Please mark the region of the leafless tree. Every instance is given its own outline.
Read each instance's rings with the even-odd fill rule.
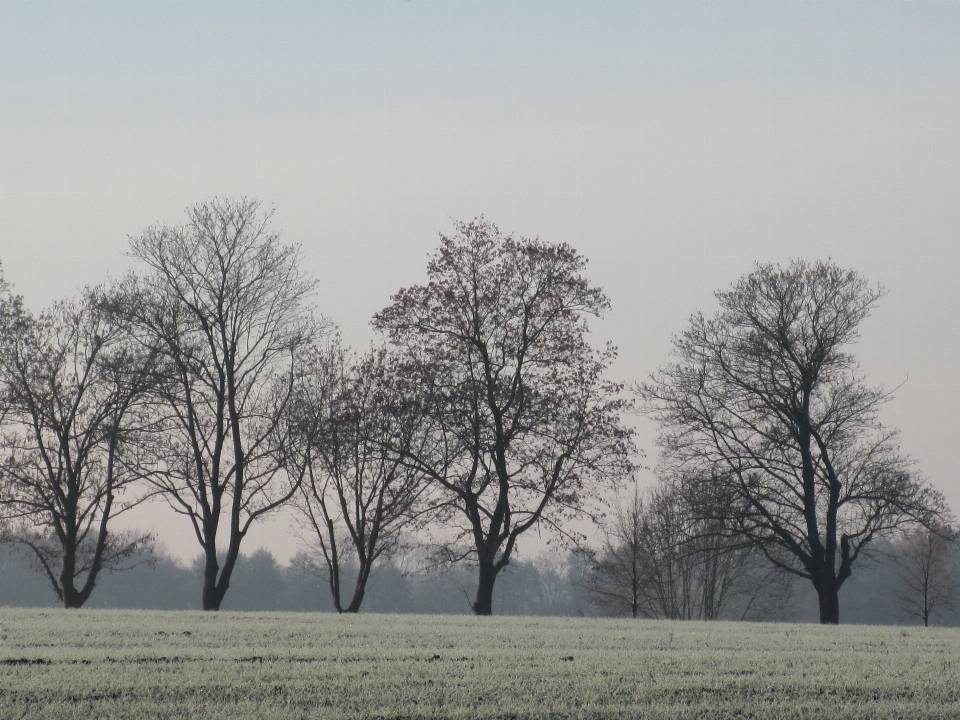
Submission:
[[[129,318],[142,342],[159,348],[162,360],[158,395],[167,409],[166,428],[150,449],[154,457],[152,483],[174,510],[188,518],[204,556],[203,609],[218,610],[227,591],[244,536],[255,521],[286,503],[296,493],[297,481],[286,474],[277,459],[276,446],[283,442],[281,421],[292,390],[293,366],[298,353],[319,332],[308,303],[314,284],[301,274],[299,248],[282,244],[270,227],[272,211],[264,212],[257,201],[242,198],[238,200],[219,199],[189,207],[185,225],[151,227],[130,242],[130,254],[148,268],[147,275],[129,278],[123,295],[114,301],[113,309]],[[220,531],[221,523],[227,523],[226,539]]]
[[[617,385],[603,379],[615,351],[596,352],[586,341],[586,316],[600,316],[608,306],[607,298],[581,275],[587,261],[568,246],[502,235],[495,226],[483,219],[456,223],[456,234],[441,237],[441,246],[427,265],[429,284],[403,289],[393,297],[393,303],[374,317],[374,327],[387,333],[404,358],[417,400],[431,418],[434,442],[403,454],[407,464],[430,479],[440,499],[438,521],[450,532],[440,547],[449,561],[473,560],[479,572],[473,611],[479,615],[491,615],[494,582],[509,561],[519,538],[531,528],[559,529],[565,517],[586,512],[598,491],[630,473],[631,433],[619,419],[626,404]]]
[[[920,619],[925,626],[929,626],[932,614],[944,610],[952,611],[956,607],[960,590],[960,568],[949,539],[955,536],[948,527],[932,528],[920,528],[904,535],[898,543],[896,560],[901,583],[897,596],[901,608],[908,616]]]
[[[0,353],[0,382],[7,413],[0,442],[0,510],[7,520],[4,539],[27,549],[37,569],[48,578],[60,602],[67,608],[79,608],[88,600],[102,571],[122,569],[135,556],[149,551],[152,536],[111,530],[110,526],[118,514],[136,504],[140,498],[129,492],[130,485],[141,476],[136,450],[151,421],[142,403],[151,382],[154,360],[151,350],[128,343],[125,328],[100,311],[89,292],[78,302],[62,302],[35,318],[19,303],[9,307],[5,320],[5,336]]]
[[[378,561],[392,557],[400,546],[401,533],[421,517],[420,500],[427,486],[421,474],[404,463],[404,456],[418,452],[424,440],[423,419],[416,405],[398,391],[403,387],[385,349],[375,349],[362,358],[353,359],[336,338],[312,354],[302,369],[287,418],[292,439],[284,459],[291,473],[304,478],[295,502],[310,534],[310,544],[318,547],[337,612],[359,612],[370,573]],[[342,583],[345,563],[355,576],[354,586],[348,604],[342,602]],[[344,563],[344,548],[353,548]]]
[[[585,579],[585,585],[593,603],[611,615],[628,615],[634,618],[647,616],[645,605],[645,594],[647,582],[647,570],[645,560],[645,504],[641,493],[636,488],[629,506],[621,506],[615,516],[612,529],[606,536],[603,548],[590,573]]]
[[[948,513],[942,495],[918,478],[897,445],[897,432],[880,424],[877,413],[890,394],[866,386],[857,361],[844,349],[858,338],[858,328],[882,294],[857,274],[827,262],[795,261],[785,268],[772,264],[760,265],[728,291],[716,293],[721,309],[712,320],[695,313],[687,330],[674,340],[675,362],[664,367],[639,389],[646,410],[660,422],[664,465],[668,472],[697,473],[706,481],[718,484],[736,509],[737,532],[783,570],[810,580],[819,595],[821,623],[839,623],[839,591],[856,561],[872,540],[913,524],[935,524]]]
[[[782,582],[782,574],[769,566],[756,550],[736,538],[716,519],[705,521],[699,518],[678,484],[661,481],[643,493],[636,489],[631,503],[619,507],[587,586],[594,603],[611,614],[654,618],[715,620],[724,617],[735,619],[766,619],[780,616],[789,589]]]

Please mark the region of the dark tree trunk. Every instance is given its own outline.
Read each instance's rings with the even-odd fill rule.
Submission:
[[[818,594],[820,617],[820,623],[838,625],[840,621],[839,592],[842,585],[852,574],[850,557],[851,549],[848,535],[843,534],[840,541],[841,559],[839,571],[835,572],[831,553],[834,551],[828,551],[825,561],[811,573],[813,577],[814,586]],[[830,543],[828,547],[835,547],[835,543]]]
[[[361,586],[359,579],[350,603],[342,612],[349,613],[358,613],[364,597],[365,591],[365,587]]]
[[[72,578],[62,578],[61,583],[61,596],[63,607],[67,609],[79,609],[83,605],[85,598],[81,597],[81,593],[78,592],[74,586]]]
[[[99,562],[94,563],[94,565],[89,571],[88,577],[83,588],[78,590],[76,586],[76,543],[69,543],[64,551],[63,562],[59,578],[57,593],[65,609],[80,609],[89,597],[94,586],[99,569]]]
[[[492,562],[481,560],[479,566],[479,573],[478,586],[475,601],[472,608],[476,616],[489,616],[493,614],[492,607],[492,601],[494,586],[498,570]]]
[[[104,507],[102,512],[95,553],[82,588],[76,589],[76,542],[69,543],[70,551],[65,555],[64,572],[62,580],[64,607],[69,608],[80,608],[89,598],[96,584],[97,579],[102,568],[102,556],[107,543],[108,533],[107,528],[111,513],[113,498],[112,491],[108,490]],[[112,452],[111,450],[110,473],[112,479]],[[69,576],[66,574],[69,566]]]
[[[328,584],[330,588],[334,608],[339,615],[344,612],[341,601],[340,571],[338,558],[335,553],[335,545],[334,547],[333,561],[328,564],[329,575],[328,578]]]
[[[364,592],[363,590],[358,589],[353,596],[350,603],[342,612],[347,613],[358,613],[363,600]]]
[[[88,579],[84,584],[83,588],[78,590],[75,585],[74,578],[67,578],[65,577],[61,579],[61,597],[64,608],[71,609],[78,609],[82,607],[89,598],[94,587],[99,568],[94,568],[89,571]]]
[[[372,563],[366,560],[361,566],[359,570],[352,598],[348,606],[343,612],[350,613],[358,613],[365,595],[365,589],[368,581]]]
[[[72,543],[68,541],[65,545],[62,565],[59,578],[58,596],[62,603],[64,608],[71,609],[76,609],[80,607],[82,603],[78,603],[77,594],[73,583],[75,568],[75,551]]]
[[[202,609],[206,611],[218,611],[229,585],[229,578],[220,577],[221,582],[218,584],[219,565],[215,551],[208,551],[205,558],[204,579],[202,594]]]
[[[839,624],[840,611],[839,604],[839,589],[835,587],[828,587],[824,588],[817,588],[819,601],[820,621],[821,624]]]

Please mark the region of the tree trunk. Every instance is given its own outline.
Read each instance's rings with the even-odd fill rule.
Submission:
[[[89,597],[96,581],[96,577],[99,570],[98,562],[88,571],[88,579],[83,589],[78,590],[76,586],[76,542],[66,544],[64,551],[63,561],[60,574],[57,593],[65,609],[80,609]]]
[[[83,604],[79,600],[74,584],[75,561],[75,543],[67,542],[64,548],[64,554],[59,579],[59,587],[58,594],[64,608],[69,609],[78,609]]]
[[[63,606],[68,609],[78,609],[82,607],[89,598],[94,587],[99,568],[93,568],[88,571],[88,578],[83,588],[78,590],[75,585],[73,578],[64,578],[61,582]]]
[[[83,604],[84,600],[73,586],[72,582],[68,581],[62,585],[62,600],[64,608],[69,609],[79,609]]]
[[[365,591],[365,580],[362,585],[359,579],[353,595],[350,604],[342,611],[346,613],[358,613],[364,597]]]
[[[475,601],[472,608],[476,616],[488,616],[492,615],[492,599],[497,570],[492,562],[480,560],[478,586]]]
[[[365,562],[360,568],[358,573],[354,591],[350,603],[343,612],[350,613],[358,613],[365,594],[365,588],[368,581],[371,567],[371,562]]]
[[[204,572],[204,580],[202,592],[202,608],[206,611],[219,611],[226,589],[226,582],[222,590],[218,588],[217,579],[219,569],[219,565],[215,553],[207,553],[206,558]]]
[[[831,624],[838,625],[840,612],[839,605],[838,588],[832,587],[826,587],[824,588],[817,588],[819,601],[820,619],[820,624]]]
[[[338,559],[335,554],[332,557],[332,561],[328,563],[329,577],[329,583],[334,608],[338,614],[342,614],[344,611],[342,607],[341,598],[340,572]]]

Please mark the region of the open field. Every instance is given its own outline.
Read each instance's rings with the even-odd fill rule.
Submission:
[[[890,627],[661,622],[587,619],[295,614],[29,610],[0,608],[0,718],[230,718],[562,718],[960,718],[960,630]]]

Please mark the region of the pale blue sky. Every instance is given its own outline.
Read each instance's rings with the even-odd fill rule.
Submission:
[[[753,261],[830,256],[888,287],[889,294],[865,327],[859,354],[872,381],[902,386],[884,418],[903,430],[903,446],[960,510],[960,289],[960,2],[418,2],[0,2],[0,256],[7,276],[35,307],[126,269],[126,237],[157,221],[178,222],[186,205],[219,194],[249,194],[277,204],[276,223],[287,241],[303,243],[306,270],[321,279],[318,308],[342,325],[347,340],[362,346],[370,336],[367,321],[399,287],[422,280],[426,256],[451,218],[484,214],[508,231],[571,243],[591,259],[590,274],[611,296],[614,311],[596,330],[622,349],[617,374],[638,380],[667,359],[670,339],[694,309],[712,310],[712,293],[750,270]],[[282,531],[275,527],[260,538],[283,553]],[[653,461],[652,430],[644,425],[641,441]]]

